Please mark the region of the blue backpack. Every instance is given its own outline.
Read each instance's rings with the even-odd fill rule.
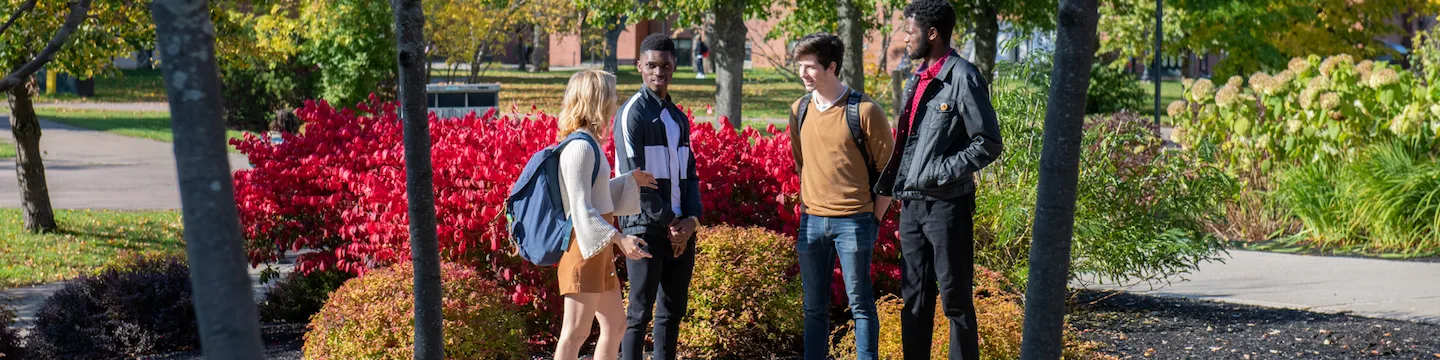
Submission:
[[[505,213],[510,237],[518,255],[537,266],[554,266],[569,247],[573,224],[564,210],[560,185],[559,156],[562,149],[572,141],[581,140],[589,144],[599,157],[603,156],[595,140],[588,133],[574,132],[557,145],[543,149],[532,155],[526,166],[509,193]],[[599,174],[599,161],[596,161],[592,174],[592,183]]]

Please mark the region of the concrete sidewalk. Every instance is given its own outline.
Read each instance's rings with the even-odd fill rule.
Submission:
[[[1398,261],[1340,257],[1294,255],[1237,250],[1232,250],[1224,263],[1213,262],[1200,265],[1199,269],[1167,285],[1145,283],[1126,286],[1110,284],[1091,284],[1085,288],[1101,290],[1117,290],[1150,295],[1188,298],[1271,307],[1288,308],[1328,313],[1347,313],[1361,316],[1414,321],[1440,325],[1440,263]]]
[[[165,102],[130,102],[122,103],[100,102],[63,102],[61,103],[37,103],[33,105],[37,108],[57,108],[79,110],[104,110],[127,111],[140,111],[169,112],[169,104]],[[4,112],[8,115],[8,109]]]
[[[65,281],[56,282],[21,288],[7,289],[0,292],[0,302],[7,301],[12,305],[17,315],[17,321],[13,326],[21,331],[23,337],[33,325],[36,315],[47,299],[53,294],[65,286]],[[291,252],[278,263],[269,265],[275,269],[280,274],[277,278],[265,283],[260,282],[259,275],[265,269],[266,265],[248,268],[248,272],[251,277],[255,300],[259,301],[263,299],[266,292],[280,279],[292,272],[294,268],[294,261],[301,252]]]
[[[180,207],[177,174],[172,143],[123,136],[69,126],[42,120],[41,152],[53,207],[59,209],[117,209],[121,210],[176,209]],[[0,161],[0,174],[10,174],[10,179],[0,182],[0,207],[18,208],[21,204],[20,190],[13,176],[16,172],[14,160]],[[229,157],[232,169],[242,169],[250,167],[244,156],[231,153]],[[12,132],[2,131],[0,139],[14,143]],[[0,114],[0,122],[8,123],[10,117]]]

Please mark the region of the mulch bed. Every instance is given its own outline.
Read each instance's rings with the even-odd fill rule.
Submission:
[[[1348,359],[1371,358],[1400,359],[1440,359],[1440,325],[1283,309],[1276,309],[1187,299],[1169,298],[1110,292],[1082,291],[1075,296],[1068,322],[1080,332],[1083,339],[1106,344],[1099,351],[1125,359]]]
[[[1104,344],[1098,351],[1125,359],[1417,359],[1440,360],[1440,325],[1283,309],[1278,309],[1195,300],[1097,291],[1080,291],[1074,297],[1068,321],[1084,339]],[[268,323],[262,329],[267,359],[300,359],[305,324]],[[202,353],[195,351],[150,358],[168,360],[203,359]]]
[[[264,354],[266,359],[277,360],[300,360],[302,355],[303,339],[307,324],[297,323],[267,323],[262,325],[262,340],[266,349]],[[178,353],[155,357],[148,357],[143,359],[166,360],[204,360],[203,353],[199,351],[189,351],[191,352]]]

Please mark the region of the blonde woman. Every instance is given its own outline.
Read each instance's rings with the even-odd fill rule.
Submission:
[[[632,215],[640,212],[640,187],[656,188],[656,181],[651,174],[638,170],[610,179],[610,164],[588,141],[573,141],[560,150],[560,187],[563,195],[563,205],[573,224],[572,244],[561,258],[557,270],[560,294],[564,297],[564,316],[554,358],[558,360],[577,359],[579,350],[591,332],[592,321],[599,320],[600,333],[594,356],[598,359],[613,359],[617,357],[626,322],[619,281],[614,264],[614,244],[628,257],[637,260],[652,256],[641,248],[647,244],[637,237],[623,234],[612,225],[614,215]],[[570,78],[559,115],[559,138],[563,139],[575,133],[583,133],[598,143],[618,105],[614,75],[596,69],[577,72]],[[601,176],[590,177],[598,164]]]

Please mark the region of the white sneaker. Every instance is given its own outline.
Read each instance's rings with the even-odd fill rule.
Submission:
[[[697,79],[706,79],[706,78],[705,74],[701,73],[697,73],[696,78]]]

